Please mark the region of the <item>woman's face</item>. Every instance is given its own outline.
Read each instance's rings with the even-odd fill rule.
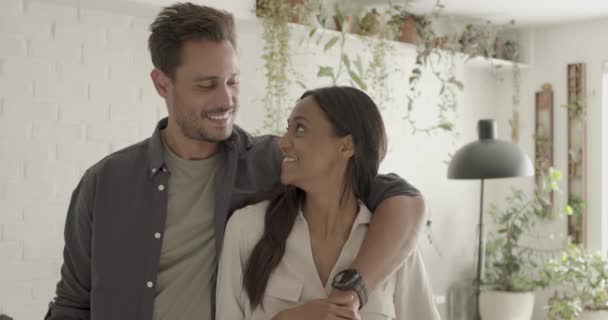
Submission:
[[[296,186],[306,191],[336,185],[337,182],[342,186],[348,160],[352,155],[352,144],[349,136],[345,137],[339,137],[334,133],[334,129],[324,113],[311,95],[297,102],[288,120],[288,130],[279,141],[279,145],[284,157],[282,165],[281,179],[282,183]]]

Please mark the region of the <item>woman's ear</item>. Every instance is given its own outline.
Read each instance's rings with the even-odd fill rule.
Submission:
[[[355,150],[353,140],[351,135],[348,135],[341,139],[340,153],[346,158],[350,158],[355,154]]]

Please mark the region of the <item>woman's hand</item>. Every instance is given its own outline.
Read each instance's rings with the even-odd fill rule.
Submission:
[[[347,291],[335,289],[332,289],[328,299],[333,303],[341,306],[350,308],[355,312],[359,310],[360,306],[360,302],[358,296],[353,290]]]
[[[318,300],[314,300],[300,306],[284,310],[277,314],[272,320],[308,320],[312,319],[319,320],[336,320],[341,319],[360,320],[360,315],[349,306],[342,306],[334,303],[329,299],[320,299]]]

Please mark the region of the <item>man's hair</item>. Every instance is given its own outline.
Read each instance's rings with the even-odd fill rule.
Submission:
[[[185,42],[203,40],[218,42],[228,40],[236,51],[236,41],[234,17],[228,12],[190,3],[176,3],[176,4],[163,8],[154,21],[150,26],[151,33],[148,40],[148,45],[153,65],[162,71],[168,76],[173,79],[175,75],[175,70],[181,63],[181,52]]]

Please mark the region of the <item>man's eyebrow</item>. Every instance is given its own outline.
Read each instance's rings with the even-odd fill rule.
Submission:
[[[194,78],[193,82],[199,82],[212,80],[216,80],[220,77],[214,76],[207,76],[205,77],[198,77]]]
[[[221,77],[215,76],[201,76],[194,78],[193,82],[198,82],[214,80],[217,80]],[[240,74],[240,72],[236,72],[232,74],[227,78],[230,78],[241,75]]]

